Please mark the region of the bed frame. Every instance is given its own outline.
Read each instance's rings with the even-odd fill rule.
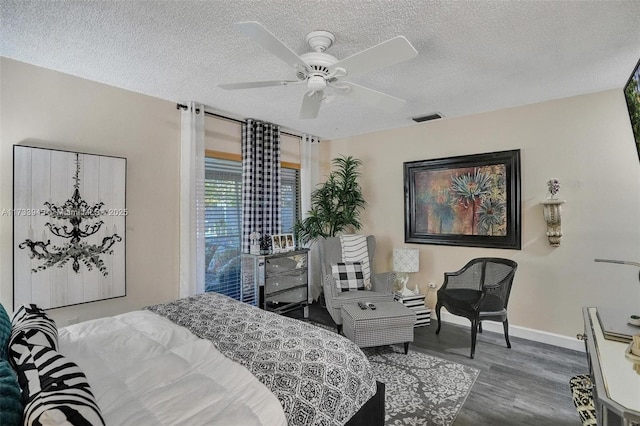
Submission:
[[[377,387],[376,394],[369,399],[360,409],[344,426],[384,426],[385,422],[385,384],[378,381],[376,383]]]

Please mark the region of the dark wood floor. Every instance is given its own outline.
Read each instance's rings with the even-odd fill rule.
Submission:
[[[528,340],[511,337],[512,348],[508,350],[502,334],[487,332],[478,335],[475,358],[469,359],[470,339],[470,328],[444,323],[439,335],[435,334],[437,323],[434,313],[431,325],[415,329],[414,341],[410,349],[480,369],[480,373],[453,426],[482,425],[494,426],[507,425],[565,426],[582,424],[572,403],[568,380],[575,374],[586,373],[588,369],[586,354]],[[327,311],[317,303],[310,305],[310,320],[328,325],[335,325]],[[299,317],[299,312],[293,311],[290,316]]]

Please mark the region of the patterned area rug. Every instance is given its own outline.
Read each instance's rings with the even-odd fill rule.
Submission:
[[[447,426],[452,425],[479,374],[479,370],[418,352],[410,348],[409,353],[405,355],[402,345],[394,345],[362,349],[369,360],[377,380],[386,384],[386,426],[395,425],[428,426],[437,425]],[[336,332],[335,328],[316,323],[308,323]]]
[[[410,349],[406,356],[401,345],[362,349],[370,362],[377,380],[386,383],[386,425],[452,425],[479,374],[479,370],[424,354]]]

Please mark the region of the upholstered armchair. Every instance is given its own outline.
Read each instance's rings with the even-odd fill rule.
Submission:
[[[341,241],[339,237],[332,237],[318,240],[324,295],[327,309],[340,332],[342,326],[341,305],[361,302],[382,302],[393,301],[393,287],[396,276],[395,272],[374,273],[373,262],[375,250],[375,236],[366,236],[369,262],[371,273],[371,290],[341,291],[332,273],[332,265],[343,262]]]
[[[452,314],[465,317],[471,321],[471,345],[470,358],[474,358],[477,332],[482,332],[482,320],[495,321],[503,323],[504,334],[507,347],[511,348],[508,331],[507,307],[513,281],[517,267],[517,263],[509,259],[495,258],[476,258],[467,263],[463,268],[455,272],[444,273],[444,282],[437,294],[436,312],[438,323],[436,334],[439,334],[441,327],[441,308],[444,307]]]

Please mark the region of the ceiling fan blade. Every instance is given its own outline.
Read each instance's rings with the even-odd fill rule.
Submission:
[[[265,49],[289,65],[293,67],[297,66],[304,70],[308,70],[308,65],[293,51],[259,23],[254,21],[248,21],[246,22],[239,22],[235,24],[237,28],[251,38]]]
[[[347,70],[347,76],[352,76],[361,74],[411,59],[417,56],[418,52],[404,36],[398,36],[369,48],[337,62],[329,67],[329,71],[332,72],[337,68],[341,68]]]
[[[405,100],[352,83],[348,82],[342,82],[338,85],[334,85],[336,93],[347,97],[382,109],[388,112],[395,112],[407,103]]]
[[[267,81],[249,82],[239,83],[219,84],[218,87],[227,90],[246,89],[253,88],[257,88],[277,86],[283,86],[291,84],[296,84],[301,82],[294,80],[289,81],[285,80],[277,80],[275,81]]]
[[[310,91],[305,93],[302,104],[299,117],[301,119],[313,119],[317,117],[320,108],[321,102],[324,97],[323,91]]]

